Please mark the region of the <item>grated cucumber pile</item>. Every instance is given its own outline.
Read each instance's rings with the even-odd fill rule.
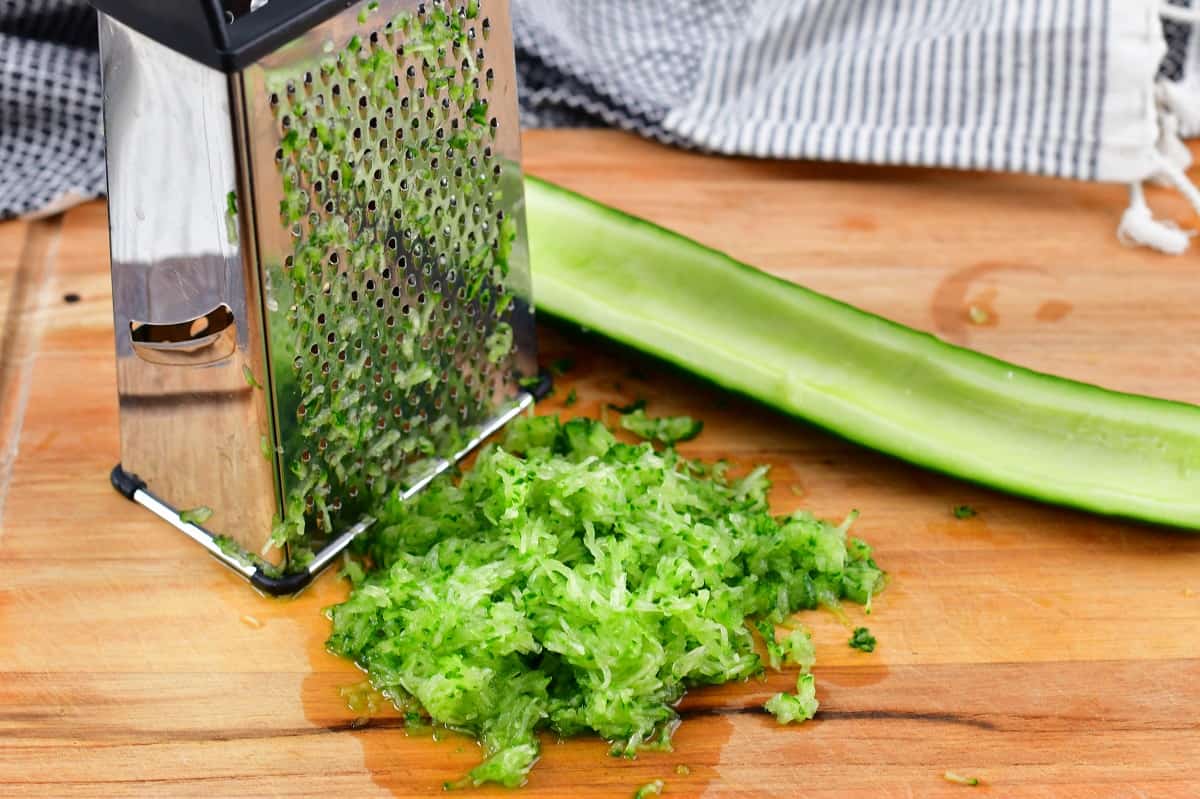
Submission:
[[[795,611],[849,601],[866,604],[884,582],[866,544],[846,535],[850,521],[836,525],[801,512],[775,518],[769,511],[767,467],[758,467],[741,479],[728,479],[724,464],[706,465],[652,445],[621,443],[599,421],[528,416],[512,423],[502,444],[489,446],[458,482],[443,478],[406,505],[397,501],[380,510],[377,531],[366,544],[370,575],[353,563],[347,570],[355,586],[347,601],[328,610],[333,626],[328,648],[365,668],[372,685],[412,718],[467,732],[479,739],[487,758],[463,782],[520,785],[539,755],[539,729],[567,736],[593,731],[613,743],[613,753],[633,756],[644,745],[667,745],[678,719],[673,706],[690,686],[743,680],[764,670],[747,618],[759,623],[773,662],[811,666],[812,652],[807,632],[797,629],[777,644],[773,625]],[[767,707],[784,723],[810,718],[817,706],[811,678],[800,678],[797,695],[778,694]]]

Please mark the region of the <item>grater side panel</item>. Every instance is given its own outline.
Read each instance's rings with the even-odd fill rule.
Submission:
[[[521,398],[520,379],[536,375],[536,352],[521,178],[514,60],[507,2],[385,0],[352,7],[242,72],[245,137],[264,300],[267,347],[278,414],[279,457],[287,522],[279,536],[297,544],[316,544],[348,526],[381,500],[415,484]]]
[[[264,540],[278,506],[270,464],[262,455],[262,436],[268,431],[265,398],[246,376],[264,374],[261,334],[255,334],[253,286],[247,284],[242,256],[245,231],[228,203],[239,185],[227,77],[186,58],[101,13],[100,28],[109,192],[109,221],[120,418],[122,465],[145,480],[154,492],[179,509],[207,506],[214,511],[207,527],[247,545]]]

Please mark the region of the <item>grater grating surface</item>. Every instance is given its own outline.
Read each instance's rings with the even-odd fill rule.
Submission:
[[[116,488],[196,541],[262,589],[277,594],[297,591],[369,524],[372,508],[406,499],[535,400],[536,344],[525,229],[513,45],[507,0],[383,0],[351,4],[311,2],[324,15],[305,29],[274,2],[229,24],[288,31],[268,47],[248,33],[243,49],[212,54],[186,36],[173,37],[141,17],[159,6],[106,0],[101,22],[123,463],[112,472]],[[211,528],[187,522],[179,508],[211,506]]]
[[[274,531],[274,543],[305,546],[310,535],[319,540],[350,525],[390,492],[417,484],[494,416],[507,412],[520,392],[518,379],[535,371],[527,255],[514,249],[521,220],[509,197],[520,197],[513,141],[503,139],[490,95],[497,87],[497,69],[487,56],[494,28],[486,2],[428,3],[409,8],[366,7],[355,11],[353,33],[333,22],[312,32],[321,43],[319,57],[295,45],[279,54],[286,64],[265,63],[246,70],[247,85],[260,81],[273,129],[271,160],[280,190],[278,222],[290,245],[281,261],[266,258],[268,340],[273,374],[284,520]]]

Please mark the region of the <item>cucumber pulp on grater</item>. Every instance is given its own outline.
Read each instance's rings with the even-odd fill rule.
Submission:
[[[466,441],[512,380],[516,368],[512,324],[515,297],[506,281],[517,224],[501,208],[506,165],[494,149],[497,125],[485,96],[495,74],[483,61],[489,21],[480,18],[478,2],[457,5],[435,3],[387,19],[369,36],[355,35],[304,71],[269,75],[267,87],[281,144],[275,156],[282,184],[281,221],[294,241],[280,273],[284,284],[269,287],[282,313],[271,314],[273,344],[283,342],[286,353],[271,353],[283,381],[296,381],[291,390],[277,390],[286,474],[285,515],[274,527],[271,544],[290,547],[290,567],[301,568],[311,555],[311,543],[337,534],[341,519],[365,515],[390,492],[401,490]],[[378,13],[372,3],[360,15],[360,23]]]

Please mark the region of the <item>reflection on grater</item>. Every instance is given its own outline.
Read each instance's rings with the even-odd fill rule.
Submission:
[[[534,400],[524,385],[536,373],[536,347],[524,227],[512,43],[505,1],[270,3],[226,21],[223,8],[193,22],[212,31],[208,48],[157,19],[151,3],[101,1],[100,10],[110,189],[110,216],[123,462],[112,474],[118,489],[198,541],[265,591],[288,594],[301,588],[370,523],[371,508],[412,495]],[[215,511],[207,530],[180,520],[175,509],[204,505]]]

